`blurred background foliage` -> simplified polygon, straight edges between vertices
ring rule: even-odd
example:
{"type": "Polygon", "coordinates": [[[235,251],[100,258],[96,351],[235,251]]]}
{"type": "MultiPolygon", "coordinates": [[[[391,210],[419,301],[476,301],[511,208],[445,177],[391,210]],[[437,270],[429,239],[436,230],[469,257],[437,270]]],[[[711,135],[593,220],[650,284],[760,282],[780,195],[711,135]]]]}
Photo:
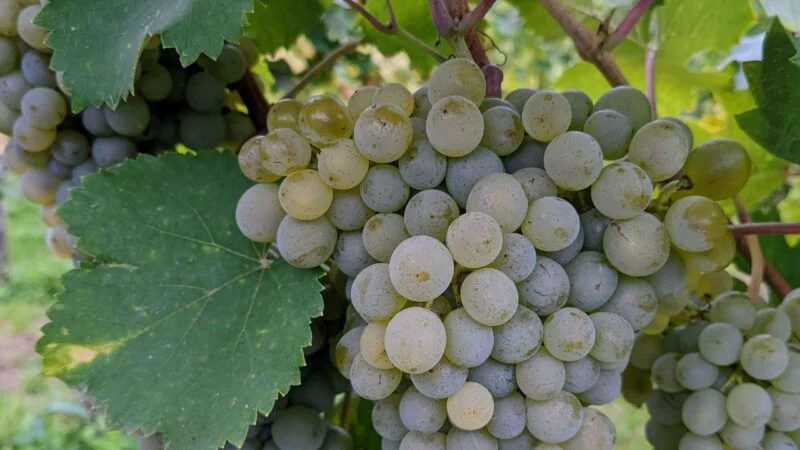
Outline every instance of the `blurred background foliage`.
{"type": "MultiPolygon", "coordinates": [[[[745,63],[762,59],[762,42],[771,16],[777,16],[788,30],[797,32],[800,25],[800,6],[793,0],[664,0],[641,21],[629,38],[614,50],[613,55],[632,85],[645,90],[645,54],[648,44],[657,48],[655,82],[659,115],[679,117],[687,122],[695,133],[695,143],[722,136],[739,140],[748,149],[755,169],[741,196],[757,220],[800,221],[800,168],[768,153],[740,129],[734,116],[756,107],[743,70],[745,63]]],[[[33,346],[60,276],[71,265],[54,259],[46,250],[38,208],[23,201],[15,190],[15,179],[2,182],[2,200],[8,214],[7,227],[10,256],[7,281],[0,289],[0,449],[134,449],[133,440],[120,432],[106,429],[100,410],[85,403],[58,380],[44,379],[33,346]]],[[[279,100],[309,69],[342,44],[360,40],[363,45],[341,57],[303,89],[300,98],[325,93],[347,99],[359,85],[400,81],[413,91],[423,83],[436,61],[401,38],[380,34],[337,0],[304,0],[300,11],[294,0],[269,0],[257,3],[246,32],[262,45],[263,61],[256,68],[269,102],[279,100]],[[272,14],[282,14],[281,27],[260,26],[272,14]]],[[[594,99],[609,86],[593,66],[579,60],[571,41],[536,0],[500,0],[483,23],[482,40],[490,58],[504,70],[504,93],[520,87],[585,90],[594,99]]],[[[568,9],[590,30],[597,30],[603,22],[615,27],[635,0],[563,0],[568,9]]],[[[395,9],[400,26],[447,55],[447,44],[439,43],[430,16],[427,0],[396,0],[395,9]]],[[[624,450],[648,449],[642,436],[646,415],[620,400],[603,408],[613,418],[618,430],[618,448],[624,450]]],[[[800,285],[798,237],[771,236],[761,238],[766,257],[796,286],[800,285]]],[[[370,0],[365,6],[379,18],[388,18],[383,0],[370,0]]],[[[744,275],[732,266],[731,271],[741,279],[744,275]]]]}

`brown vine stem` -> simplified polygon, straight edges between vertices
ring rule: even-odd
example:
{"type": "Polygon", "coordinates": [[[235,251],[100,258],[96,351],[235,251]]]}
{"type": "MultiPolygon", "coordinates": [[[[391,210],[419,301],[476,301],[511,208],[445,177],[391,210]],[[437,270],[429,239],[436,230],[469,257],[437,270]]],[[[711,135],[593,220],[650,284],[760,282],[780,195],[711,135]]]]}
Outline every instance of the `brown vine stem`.
{"type": "Polygon", "coordinates": [[[629,84],[625,77],[609,52],[602,48],[602,39],[590,31],[574,18],[559,0],[538,0],[541,4],[572,39],[580,56],[585,60],[595,65],[609,83],[613,86],[629,84]]]}
{"type": "Polygon", "coordinates": [[[481,0],[473,11],[469,12],[461,21],[459,24],[459,32],[464,33],[468,32],[476,27],[476,26],[486,15],[495,3],[498,0],[481,0]]]}
{"type": "Polygon", "coordinates": [[[610,51],[623,42],[648,10],[655,4],[656,0],[638,0],[637,2],[626,15],[617,27],[605,40],[602,45],[603,50],[610,51]]]}
{"type": "Polygon", "coordinates": [[[266,132],[266,119],[270,106],[263,94],[259,85],[253,73],[248,71],[242,79],[236,83],[235,88],[248,110],[248,114],[258,133],[262,133],[266,132]]]}
{"type": "Polygon", "coordinates": [[[348,431],[350,422],[352,402],[352,391],[347,391],[344,396],[342,406],[342,410],[340,418],[340,422],[339,426],[344,429],[348,431]]]}
{"type": "MultiPolygon", "coordinates": [[[[757,235],[747,235],[744,239],[751,256],[751,271],[750,282],[748,286],[748,295],[753,303],[760,301],[760,291],[764,276],[764,267],[765,259],[757,235]]],[[[734,199],[738,218],[741,224],[746,224],[751,221],[750,216],[743,202],[738,195],[734,199]]]]}
{"type": "MultiPolygon", "coordinates": [[[[780,272],[766,260],[763,260],[764,266],[764,278],[767,282],[780,297],[785,297],[792,289],[791,285],[786,280],[780,272]]],[[[751,255],[746,241],[744,236],[736,236],[737,252],[749,262],[751,261],[751,255]]]]}
{"type": "Polygon", "coordinates": [[[338,59],[345,54],[353,51],[363,42],[360,39],[352,42],[345,43],[341,45],[328,54],[314,66],[307,70],[301,79],[285,94],[283,98],[286,99],[294,98],[300,91],[306,87],[308,83],[312,80],[321,72],[327,69],[338,59]]]}
{"type": "Polygon", "coordinates": [[[346,4],[356,11],[370,23],[375,29],[384,34],[400,36],[407,40],[436,59],[440,62],[445,61],[447,58],[436,50],[400,26],[398,22],[392,6],[391,0],[385,0],[390,17],[388,22],[384,23],[381,21],[355,0],[343,0],[346,4]]]}
{"type": "Polygon", "coordinates": [[[647,46],[645,58],[645,75],[647,91],[647,95],[651,105],[653,119],[658,117],[656,98],[655,79],[655,66],[658,48],[657,44],[650,42],[647,46]]]}
{"type": "Polygon", "coordinates": [[[736,225],[730,225],[729,228],[731,232],[738,236],[772,234],[780,234],[785,235],[796,234],[800,234],[800,223],[787,223],[775,222],[751,223],[743,223],[736,225]]]}

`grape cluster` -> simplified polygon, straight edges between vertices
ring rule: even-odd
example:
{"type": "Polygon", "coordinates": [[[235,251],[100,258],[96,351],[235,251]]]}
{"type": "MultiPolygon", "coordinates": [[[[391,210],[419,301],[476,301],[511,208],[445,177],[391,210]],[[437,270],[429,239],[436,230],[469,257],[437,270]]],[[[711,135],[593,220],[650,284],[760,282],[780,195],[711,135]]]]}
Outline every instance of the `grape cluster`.
{"type": "Polygon", "coordinates": [[[60,74],[50,71],[50,50],[45,43],[47,32],[31,23],[41,9],[39,2],[16,0],[2,3],[0,26],[0,133],[12,136],[4,151],[4,162],[9,169],[20,174],[20,188],[25,199],[42,206],[42,219],[48,227],[47,246],[59,257],[69,258],[74,256],[74,240],[56,213],[56,207],[66,199],[71,188],[80,185],[84,175],[119,164],[140,153],[157,154],[175,149],[178,144],[197,150],[215,148],[223,144],[235,149],[256,132],[247,114],[227,106],[234,94],[226,88],[241,79],[259,54],[250,40],[242,40],[241,47],[226,45],[217,60],[203,59],[188,67],[182,67],[176,51],[160,48],[159,38],[152,39],[143,52],[137,65],[135,94],[122,102],[114,109],[89,107],[77,115],[69,109],[70,93],[63,85],[60,74]]]}
{"type": "Polygon", "coordinates": [[[794,437],[800,430],[800,355],[795,351],[800,330],[800,292],[796,291],[786,297],[778,308],[771,308],[761,301],[753,303],[747,295],[734,291],[720,294],[704,308],[698,309],[696,317],[688,324],[672,328],[663,335],[639,334],[635,342],[628,371],[635,372],[624,381],[640,388],[631,390],[643,393],[649,389],[651,378],[656,387],[646,397],[646,405],[651,417],[645,428],[646,437],[656,449],[699,450],[734,449],[792,450],[798,448],[794,437]],[[648,376],[642,382],[640,373],[648,376]]]}

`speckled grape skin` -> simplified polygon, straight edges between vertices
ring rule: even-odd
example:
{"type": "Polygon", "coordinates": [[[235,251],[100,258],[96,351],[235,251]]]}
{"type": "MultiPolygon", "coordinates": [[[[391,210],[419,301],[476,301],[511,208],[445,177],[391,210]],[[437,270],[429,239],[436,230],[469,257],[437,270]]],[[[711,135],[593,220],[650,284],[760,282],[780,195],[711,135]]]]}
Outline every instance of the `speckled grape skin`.
{"type": "Polygon", "coordinates": [[[630,324],[623,318],[616,314],[605,312],[597,312],[590,315],[592,321],[595,325],[596,337],[595,344],[590,353],[592,357],[601,362],[610,363],[624,359],[629,356],[633,346],[634,338],[634,331],[630,324]]]}
{"type": "Polygon", "coordinates": [[[267,130],[275,130],[281,128],[289,128],[299,132],[298,121],[299,112],[302,107],[302,102],[294,99],[284,99],[272,104],[267,115],[267,130]]]}
{"type": "Polygon", "coordinates": [[[378,261],[388,263],[395,248],[403,241],[409,237],[405,227],[404,218],[398,214],[390,213],[388,214],[377,214],[369,218],[363,227],[362,236],[366,250],[370,255],[378,261]]]}
{"type": "Polygon", "coordinates": [[[489,358],[494,344],[494,337],[491,327],[480,324],[470,317],[464,308],[459,308],[448,314],[444,321],[444,327],[447,335],[444,353],[448,360],[459,366],[469,368],[478,366],[489,358]]]}
{"type": "Polygon", "coordinates": [[[446,236],[446,244],[455,262],[465,267],[472,268],[479,268],[489,265],[499,254],[502,247],[503,237],[501,227],[490,215],[480,212],[468,212],[457,218],[449,225],[446,236]]]}
{"type": "Polygon", "coordinates": [[[468,196],[466,207],[467,212],[482,212],[491,216],[500,226],[503,233],[509,233],[518,229],[525,218],[528,207],[528,202],[526,194],[520,182],[513,176],[508,174],[494,173],[486,176],[477,182],[468,196]]]}
{"type": "Polygon", "coordinates": [[[658,305],[658,301],[655,294],[655,291],[647,281],[641,279],[623,276],[619,280],[616,290],[609,300],[600,309],[601,311],[614,313],[619,315],[627,321],[635,331],[641,329],[652,321],[656,314],[656,309],[658,305]]]}
{"type": "MultiPolygon", "coordinates": [[[[373,100],[378,87],[371,85],[366,85],[358,88],[352,95],[348,101],[348,109],[353,120],[357,120],[363,111],[373,105],[373,100]]],[[[270,111],[271,114],[272,109],[270,111]]]]}
{"type": "Polygon", "coordinates": [[[399,407],[399,412],[403,423],[409,430],[430,433],[435,432],[443,426],[447,419],[446,404],[444,400],[438,400],[429,398],[418,391],[415,387],[411,386],[403,393],[399,407]]]}
{"type": "Polygon", "coordinates": [[[278,197],[278,187],[273,184],[257,184],[248,189],[240,198],[237,204],[235,217],[239,229],[247,238],[256,242],[267,243],[275,242],[279,226],[286,213],[281,209],[278,197]]]}
{"type": "Polygon", "coordinates": [[[305,102],[298,115],[298,126],[301,133],[314,145],[318,147],[332,144],[339,139],[350,137],[353,127],[353,120],[350,115],[348,108],[338,100],[329,95],[314,96],[305,102]]]}
{"type": "Polygon", "coordinates": [[[410,193],[410,188],[403,180],[398,168],[390,165],[376,165],[371,168],[362,182],[360,186],[360,190],[362,198],[369,208],[381,213],[391,213],[399,210],[407,203],[410,193]]]}
{"type": "Polygon", "coordinates": [[[607,228],[603,237],[603,247],[607,257],[614,267],[621,272],[630,276],[641,277],[653,274],[664,265],[669,255],[670,242],[663,224],[651,214],[644,213],[636,217],[622,221],[613,221],[607,228]]]}
{"type": "Polygon", "coordinates": [[[399,450],[446,450],[446,438],[445,434],[439,432],[433,433],[423,433],[415,431],[411,431],[403,437],[400,443],[399,450]]]}
{"type": "Polygon", "coordinates": [[[533,272],[529,277],[517,284],[518,291],[520,299],[520,303],[530,308],[537,314],[543,316],[553,313],[563,306],[569,298],[570,282],[566,272],[557,262],[545,257],[539,256],[533,272]]]}
{"type": "Polygon", "coordinates": [[[469,369],[469,373],[468,380],[476,382],[486,387],[494,398],[502,398],[508,396],[517,389],[514,365],[502,363],[492,358],[488,358],[487,360],[478,366],[469,369]]]}
{"type": "Polygon", "coordinates": [[[344,377],[349,379],[350,373],[350,369],[355,358],[360,352],[360,337],[366,327],[362,326],[351,329],[341,337],[336,345],[334,352],[334,363],[344,377]]]}
{"type": "Polygon", "coordinates": [[[674,245],[682,250],[690,252],[703,252],[711,249],[719,239],[721,235],[727,232],[727,215],[717,203],[706,197],[692,195],[681,198],[671,205],[664,218],[664,225],[674,245]]]}
{"type": "Polygon", "coordinates": [[[551,399],[540,401],[530,399],[526,400],[527,428],[535,438],[547,443],[558,443],[563,442],[574,436],[580,428],[584,415],[583,408],[577,397],[570,393],[561,391],[551,399]]]}
{"type": "Polygon", "coordinates": [[[304,138],[299,134],[293,130],[288,128],[281,128],[272,131],[254,143],[258,145],[260,157],[266,170],[277,175],[284,176],[288,175],[293,172],[304,169],[308,166],[312,156],[311,148],[304,138]]]}
{"type": "Polygon", "coordinates": [[[558,188],[555,183],[551,180],[544,169],[536,167],[523,168],[513,173],[513,177],[519,181],[529,203],[541,198],[551,196],[557,196],[558,192],[558,188]]]}
{"type": "Polygon", "coordinates": [[[402,111],[406,116],[410,116],[414,110],[415,104],[413,95],[401,83],[387,83],[382,85],[374,92],[373,103],[380,106],[385,105],[390,105],[395,107],[402,111]]]}
{"type": "Polygon", "coordinates": [[[297,220],[287,215],[282,220],[278,228],[276,240],[278,249],[282,258],[295,267],[302,268],[310,268],[318,266],[327,260],[332,254],[336,246],[337,236],[336,230],[324,216],[310,221],[297,220]]]}
{"type": "Polygon", "coordinates": [[[509,395],[495,400],[494,411],[492,418],[487,425],[487,429],[491,435],[499,439],[511,439],[519,435],[525,430],[526,424],[526,407],[524,397],[518,392],[514,392],[509,395]]]}
{"type": "Polygon", "coordinates": [[[484,124],[484,133],[481,141],[481,145],[495,152],[501,156],[509,155],[517,149],[522,143],[525,133],[519,113],[511,108],[503,106],[495,106],[482,112],[484,124]]]}
{"type": "Polygon", "coordinates": [[[566,362],[578,360],[588,355],[595,342],[595,326],[587,314],[576,308],[563,308],[548,317],[544,323],[544,333],[543,342],[549,353],[558,359],[566,362]]]}
{"type": "Polygon", "coordinates": [[[397,292],[391,282],[389,272],[389,264],[379,263],[365,268],[356,276],[351,289],[351,303],[362,318],[367,321],[388,320],[405,306],[407,300],[397,292]]]}
{"type": "Polygon", "coordinates": [[[586,121],[583,128],[584,132],[590,135],[597,141],[601,148],[605,160],[613,160],[621,158],[626,155],[632,136],[632,126],[630,120],[620,112],[610,109],[595,111],[586,121]]]}
{"type": "Polygon", "coordinates": [[[739,362],[746,373],[756,379],[763,380],[769,380],[779,377],[788,365],[789,359],[789,353],[786,344],[782,341],[772,336],[766,335],[758,335],[750,338],[744,343],[740,352],[739,362]]]}
{"type": "Polygon", "coordinates": [[[767,390],[772,402],[773,408],[772,416],[767,424],[770,428],[777,431],[788,432],[796,430],[800,427],[800,394],[785,393],[770,386],[767,390]]]}
{"type": "Polygon", "coordinates": [[[482,71],[471,59],[461,58],[452,58],[442,63],[431,73],[428,85],[427,95],[431,103],[435,103],[445,97],[455,95],[464,97],[476,105],[480,105],[484,98],[486,89],[485,78],[482,71]]]}
{"type": "Polygon", "coordinates": [[[294,172],[282,180],[279,189],[279,198],[281,206],[290,216],[300,220],[314,220],[324,215],[328,210],[333,199],[333,191],[328,185],[324,183],[316,170],[307,169],[294,172]]]}
{"type": "Polygon", "coordinates": [[[380,322],[376,321],[368,324],[365,328],[361,336],[360,343],[361,354],[367,363],[376,368],[383,369],[389,369],[394,367],[386,354],[385,349],[384,339],[387,322],[383,321],[380,322]]]}
{"type": "Polygon", "coordinates": [[[543,327],[541,319],[531,310],[524,306],[518,306],[516,311],[508,322],[494,328],[494,347],[491,354],[493,358],[503,363],[512,364],[520,363],[534,355],[542,343],[543,327]]]}
{"type": "Polygon", "coordinates": [[[618,273],[610,264],[608,260],[602,253],[593,251],[586,251],[581,253],[564,268],[570,281],[569,304],[585,312],[591,312],[599,308],[609,300],[617,288],[618,282],[618,273]]]}
{"type": "Polygon", "coordinates": [[[399,407],[401,396],[398,394],[393,394],[385,398],[378,400],[374,404],[371,414],[372,423],[375,430],[380,436],[386,439],[398,441],[409,431],[402,423],[399,413],[399,407]]]}
{"type": "Polygon", "coordinates": [[[591,187],[591,196],[595,207],[604,215],[613,219],[622,220],[631,218],[643,212],[650,203],[653,191],[652,183],[646,173],[636,165],[625,162],[617,162],[603,168],[598,178],[591,187]]]}
{"type": "Polygon", "coordinates": [[[354,231],[362,229],[370,217],[376,213],[363,202],[360,192],[357,188],[347,190],[334,191],[333,199],[326,215],[329,220],[338,230],[347,231],[354,231]]]}
{"type": "Polygon", "coordinates": [[[684,132],[679,125],[669,120],[659,119],[645,125],[635,133],[630,145],[628,153],[628,160],[642,168],[654,182],[664,181],[679,172],[689,153],[689,143],[684,132]]]}
{"type": "Polygon", "coordinates": [[[411,236],[424,235],[432,237],[444,242],[447,236],[448,229],[452,222],[459,217],[459,208],[454,199],[445,192],[434,189],[430,189],[419,192],[412,197],[406,205],[403,216],[406,229],[411,236]]]}
{"type": "Polygon", "coordinates": [[[385,105],[373,105],[369,107],[360,115],[356,121],[353,135],[356,146],[361,154],[371,161],[377,163],[386,163],[398,160],[407,150],[411,144],[413,136],[413,130],[411,122],[407,115],[394,105],[383,104],[385,105]]]}
{"type": "Polygon", "coordinates": [[[449,96],[441,99],[434,104],[426,120],[426,132],[431,145],[438,151],[448,157],[459,157],[467,155],[477,148],[481,141],[484,131],[483,117],[477,107],[464,97],[454,96],[449,96]]]}
{"type": "Polygon", "coordinates": [[[496,259],[491,263],[489,267],[500,270],[514,282],[517,283],[522,281],[531,275],[536,265],[537,257],[535,249],[528,239],[522,235],[517,233],[509,233],[503,236],[503,244],[500,252],[496,259]]]}
{"type": "Polygon", "coordinates": [[[422,86],[413,93],[414,103],[415,103],[414,110],[411,117],[416,117],[421,118],[424,120],[427,116],[429,112],[432,107],[432,103],[428,96],[428,86],[422,86]]]}
{"type": "Polygon", "coordinates": [[[468,431],[453,427],[447,432],[446,448],[451,449],[489,449],[487,450],[497,449],[498,443],[497,439],[484,430],[478,430],[468,431]]]}
{"type": "Polygon", "coordinates": [[[355,358],[351,366],[350,375],[350,380],[354,391],[360,396],[367,399],[375,401],[390,396],[399,385],[402,378],[402,372],[397,369],[378,369],[371,366],[364,360],[363,356],[359,354],[355,358]]]}
{"type": "Polygon", "coordinates": [[[279,176],[268,171],[263,163],[260,152],[260,143],[264,138],[264,136],[255,136],[246,141],[242,146],[239,152],[238,157],[239,166],[244,175],[248,177],[249,179],[258,183],[270,183],[278,180],[279,176]]]}
{"type": "Polygon", "coordinates": [[[479,146],[477,149],[468,155],[460,158],[453,158],[448,160],[448,166],[445,178],[446,186],[448,192],[456,201],[460,207],[465,208],[468,196],[475,184],[481,179],[487,175],[493,173],[502,173],[504,169],[501,159],[494,152],[479,146]]]}
{"type": "Polygon", "coordinates": [[[353,140],[349,139],[343,139],[330,146],[322,148],[317,157],[317,168],[320,175],[324,182],[333,188],[339,190],[347,190],[356,187],[361,182],[368,172],[369,166],[369,160],[363,156],[357,149],[353,140]]]}
{"type": "Polygon", "coordinates": [[[362,233],[359,231],[348,231],[340,233],[333,256],[333,262],[340,271],[345,274],[352,277],[357,275],[365,268],[377,262],[369,255],[363,244],[362,233]]]}
{"type": "Polygon", "coordinates": [[[435,366],[444,354],[445,350],[446,336],[445,326],[435,313],[421,307],[410,307],[399,312],[390,320],[386,330],[385,341],[387,354],[394,365],[405,373],[416,374],[426,372],[435,366]]]}
{"type": "Polygon", "coordinates": [[[525,236],[530,239],[536,249],[546,251],[557,251],[565,248],[575,240],[579,234],[580,224],[579,217],[574,207],[567,201],[557,197],[545,197],[535,201],[530,204],[527,215],[522,225],[522,231],[525,236]]]}
{"type": "Polygon", "coordinates": [[[447,406],[448,416],[452,424],[457,427],[468,431],[480,429],[488,423],[492,416],[494,411],[494,402],[490,394],[486,388],[479,384],[474,382],[466,382],[462,388],[447,400],[447,406]]]}
{"type": "Polygon", "coordinates": [[[571,105],[565,97],[553,91],[542,90],[535,93],[527,99],[521,112],[522,122],[526,132],[532,137],[540,141],[551,141],[559,135],[567,131],[571,123],[572,117],[571,105]]]}
{"type": "Polygon", "coordinates": [[[618,86],[606,92],[595,102],[594,109],[597,111],[605,109],[611,109],[620,112],[630,119],[634,132],[652,120],[652,113],[651,106],[646,95],[639,90],[630,86],[618,86]]]}
{"type": "Polygon", "coordinates": [[[560,188],[571,191],[578,191],[589,187],[598,177],[603,167],[603,155],[599,144],[588,134],[577,131],[570,131],[560,135],[548,144],[544,157],[544,168],[549,176],[560,188]]]}
{"type": "Polygon", "coordinates": [[[401,295],[413,301],[426,302],[434,299],[443,293],[450,285],[454,272],[454,263],[446,246],[437,240],[428,236],[414,236],[402,242],[394,251],[390,260],[390,272],[392,283],[401,295]]]}
{"type": "Polygon", "coordinates": [[[447,158],[435,150],[427,140],[418,140],[413,142],[408,150],[399,160],[399,170],[404,181],[412,188],[418,190],[432,189],[440,185],[445,178],[447,170],[447,158]]]}
{"type": "Polygon", "coordinates": [[[562,91],[561,94],[570,103],[572,115],[569,130],[581,130],[584,126],[585,122],[592,112],[593,108],[593,103],[590,97],[585,93],[579,90],[573,89],[562,91]]]}
{"type": "Polygon", "coordinates": [[[499,270],[490,268],[482,268],[471,273],[463,280],[460,291],[461,299],[464,308],[474,320],[488,326],[499,326],[509,321],[517,310],[519,302],[518,292],[513,282],[499,270]]]}
{"type": "Polygon", "coordinates": [[[584,408],[584,418],[578,431],[572,438],[560,444],[563,450],[584,450],[588,449],[597,450],[613,450],[616,442],[616,433],[614,425],[609,418],[602,413],[592,408],[584,408]]]}
{"type": "Polygon", "coordinates": [[[577,360],[565,363],[565,379],[564,390],[575,394],[579,394],[588,390],[596,383],[599,378],[601,370],[598,362],[588,356],[577,360]]]}
{"type": "Polygon", "coordinates": [[[435,366],[428,371],[422,373],[410,375],[411,380],[414,385],[420,392],[429,397],[435,399],[445,399],[457,392],[466,381],[469,373],[469,369],[457,366],[452,363],[444,356],[435,366]]]}
{"type": "Polygon", "coordinates": [[[518,386],[525,396],[531,399],[538,400],[545,400],[553,397],[563,388],[565,380],[565,371],[563,363],[549,354],[545,349],[540,349],[534,356],[516,366],[516,377],[518,386]]]}

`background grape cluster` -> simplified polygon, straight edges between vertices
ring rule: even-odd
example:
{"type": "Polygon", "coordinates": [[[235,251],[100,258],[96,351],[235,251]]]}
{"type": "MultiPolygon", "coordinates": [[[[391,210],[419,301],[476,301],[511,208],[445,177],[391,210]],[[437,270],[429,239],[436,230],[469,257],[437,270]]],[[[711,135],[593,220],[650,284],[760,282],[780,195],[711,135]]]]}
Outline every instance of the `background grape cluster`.
{"type": "Polygon", "coordinates": [[[25,198],[42,206],[42,219],[49,228],[46,245],[59,257],[71,258],[75,252],[74,243],[56,212],[56,207],[66,199],[71,188],[80,185],[84,175],[119,164],[140,153],[155,154],[180,148],[196,150],[211,149],[225,145],[235,149],[255,132],[255,127],[246,113],[231,107],[236,94],[230,89],[232,84],[238,82],[258,57],[258,51],[248,39],[239,46],[226,45],[217,60],[203,59],[187,67],[182,67],[175,50],[161,48],[159,38],[152,39],[143,52],[137,66],[135,93],[116,107],[88,108],[75,115],[69,107],[69,92],[61,82],[61,75],[50,70],[50,50],[44,43],[46,32],[31,22],[42,8],[38,3],[10,2],[19,8],[6,11],[0,27],[0,132],[12,137],[4,152],[5,165],[12,171],[20,175],[20,189],[25,198]]]}
{"type": "MultiPolygon", "coordinates": [[[[690,129],[676,118],[653,119],[647,96],[632,87],[615,87],[594,102],[580,91],[515,90],[502,99],[485,97],[485,81],[479,68],[469,60],[454,58],[434,70],[427,86],[412,94],[401,85],[366,86],[354,92],[347,105],[330,96],[313,97],[307,101],[285,100],[273,106],[267,118],[269,133],[251,138],[239,151],[240,168],[256,184],[241,197],[235,215],[241,232],[254,241],[274,244],[283,259],[298,268],[331,267],[347,278],[345,294],[356,317],[336,344],[335,364],[359,396],[375,401],[372,419],[385,449],[614,448],[614,424],[591,406],[609,403],[622,392],[624,375],[649,386],[650,377],[625,371],[637,342],[656,339],[675,322],[729,288],[723,269],[733,260],[736,245],[725,214],[716,201],[736,195],[747,181],[751,165],[745,150],[733,140],[714,140],[695,146],[690,129]]],[[[626,396],[635,397],[633,380],[626,383],[626,396]]],[[[671,448],[668,440],[652,440],[658,448],[671,448]]]]}

